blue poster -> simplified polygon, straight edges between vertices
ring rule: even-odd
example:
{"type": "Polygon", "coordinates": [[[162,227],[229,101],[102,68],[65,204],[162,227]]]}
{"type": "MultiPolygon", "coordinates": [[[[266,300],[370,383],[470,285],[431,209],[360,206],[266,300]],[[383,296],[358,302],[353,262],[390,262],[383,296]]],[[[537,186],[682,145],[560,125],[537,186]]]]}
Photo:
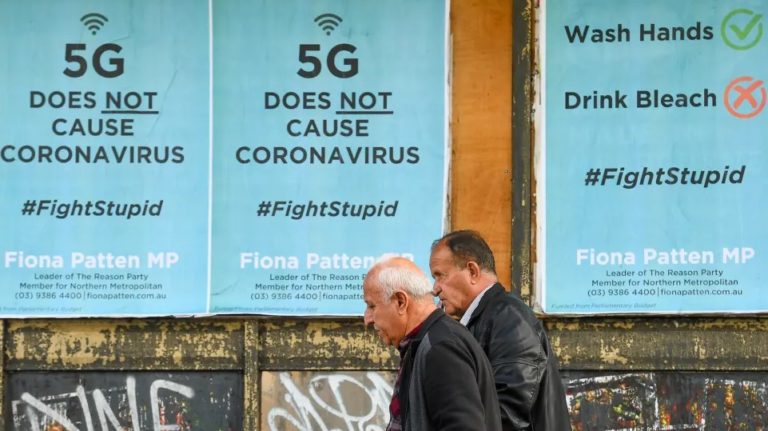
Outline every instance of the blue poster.
{"type": "Polygon", "coordinates": [[[334,0],[312,1],[224,0],[213,2],[214,124],[211,312],[292,315],[361,315],[364,310],[361,287],[364,274],[377,259],[387,255],[405,256],[426,269],[431,241],[441,235],[445,201],[447,104],[446,34],[447,6],[443,0],[334,0]]]}
{"type": "Polygon", "coordinates": [[[209,3],[199,0],[112,1],[108,2],[39,0],[23,1],[0,1],[0,193],[0,217],[3,226],[0,239],[0,316],[113,316],[174,315],[206,312],[207,299],[210,144],[209,3]]]}
{"type": "Polygon", "coordinates": [[[543,122],[538,149],[538,302],[543,312],[552,314],[768,312],[765,272],[768,265],[768,228],[764,195],[768,187],[768,165],[765,80],[768,76],[767,6],[764,1],[685,0],[675,1],[547,0],[543,30],[543,122]]]}

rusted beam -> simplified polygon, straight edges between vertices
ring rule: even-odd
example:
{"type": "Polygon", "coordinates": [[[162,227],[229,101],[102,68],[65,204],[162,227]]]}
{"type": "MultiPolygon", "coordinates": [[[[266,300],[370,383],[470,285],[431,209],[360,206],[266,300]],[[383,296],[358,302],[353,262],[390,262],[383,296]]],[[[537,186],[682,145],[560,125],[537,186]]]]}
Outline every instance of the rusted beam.
{"type": "Polygon", "coordinates": [[[243,404],[243,429],[248,430],[259,430],[261,405],[260,401],[261,395],[261,388],[260,367],[258,362],[259,342],[259,324],[258,320],[249,320],[244,322],[243,375],[243,393],[244,397],[243,404]]]}
{"type": "Polygon", "coordinates": [[[242,368],[243,331],[241,322],[224,320],[180,319],[142,319],[114,320],[99,319],[95,320],[11,320],[7,322],[6,347],[8,357],[5,370],[117,370],[128,369],[225,370],[242,368]]]}
{"type": "Polygon", "coordinates": [[[365,329],[361,318],[356,319],[314,320],[284,319],[264,321],[259,334],[260,339],[259,362],[260,370],[303,370],[310,369],[329,370],[396,369],[399,359],[396,350],[384,348],[373,331],[365,329]]]}
{"type": "Polygon", "coordinates": [[[748,317],[678,317],[643,317],[623,318],[611,317],[607,318],[584,318],[548,319],[546,323],[552,345],[560,360],[562,368],[572,370],[637,370],[692,371],[755,371],[768,369],[768,318],[748,317]]]}
{"type": "Polygon", "coordinates": [[[533,12],[530,0],[515,0],[513,4],[513,52],[512,77],[513,83],[512,106],[512,169],[511,174],[512,190],[511,223],[512,245],[511,268],[512,290],[522,296],[530,305],[530,298],[533,293],[532,278],[532,270],[533,266],[531,246],[532,237],[531,233],[533,212],[532,176],[533,154],[533,125],[532,110],[534,93],[532,76],[533,64],[533,12]]]}

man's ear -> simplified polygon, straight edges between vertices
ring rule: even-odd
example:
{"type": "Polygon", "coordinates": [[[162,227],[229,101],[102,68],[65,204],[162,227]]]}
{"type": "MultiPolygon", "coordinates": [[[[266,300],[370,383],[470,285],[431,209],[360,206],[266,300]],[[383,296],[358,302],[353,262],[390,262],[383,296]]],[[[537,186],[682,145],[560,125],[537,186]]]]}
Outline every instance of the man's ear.
{"type": "Polygon", "coordinates": [[[402,291],[396,291],[394,294],[393,299],[396,303],[396,308],[397,306],[398,313],[403,314],[407,309],[409,299],[407,294],[402,291]]]}
{"type": "Polygon", "coordinates": [[[467,268],[469,271],[470,277],[473,281],[477,279],[481,274],[481,270],[478,264],[474,261],[470,261],[468,262],[467,263],[467,268]]]}

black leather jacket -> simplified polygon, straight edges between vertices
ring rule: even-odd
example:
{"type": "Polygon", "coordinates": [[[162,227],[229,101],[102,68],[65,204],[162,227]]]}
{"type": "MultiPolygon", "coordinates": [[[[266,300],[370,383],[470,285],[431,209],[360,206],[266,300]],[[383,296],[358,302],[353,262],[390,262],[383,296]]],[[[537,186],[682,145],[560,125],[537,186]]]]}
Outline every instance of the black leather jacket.
{"type": "Polygon", "coordinates": [[[559,373],[557,360],[551,349],[543,326],[529,307],[519,298],[507,294],[502,286],[497,283],[487,291],[474,311],[467,326],[483,348],[492,365],[501,413],[503,430],[558,431],[570,431],[571,429],[564,388],[559,373]]]}

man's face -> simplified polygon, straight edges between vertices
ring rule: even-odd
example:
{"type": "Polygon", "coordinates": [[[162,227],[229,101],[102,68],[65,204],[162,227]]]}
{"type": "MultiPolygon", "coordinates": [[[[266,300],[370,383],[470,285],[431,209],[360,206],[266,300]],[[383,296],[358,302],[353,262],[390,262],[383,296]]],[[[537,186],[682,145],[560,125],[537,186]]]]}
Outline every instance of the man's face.
{"type": "Polygon", "coordinates": [[[384,298],[379,287],[376,282],[369,280],[367,276],[364,285],[364,300],[366,304],[366,308],[364,316],[364,321],[366,326],[373,325],[382,341],[386,345],[391,345],[397,347],[400,341],[405,335],[405,317],[398,312],[398,302],[393,298],[384,298]]]}
{"type": "Polygon", "coordinates": [[[446,245],[440,244],[432,251],[430,259],[430,271],[434,279],[433,293],[439,297],[446,313],[453,317],[460,318],[466,311],[473,299],[470,295],[471,290],[470,279],[470,273],[467,267],[462,268],[455,265],[453,254],[446,245]]]}

